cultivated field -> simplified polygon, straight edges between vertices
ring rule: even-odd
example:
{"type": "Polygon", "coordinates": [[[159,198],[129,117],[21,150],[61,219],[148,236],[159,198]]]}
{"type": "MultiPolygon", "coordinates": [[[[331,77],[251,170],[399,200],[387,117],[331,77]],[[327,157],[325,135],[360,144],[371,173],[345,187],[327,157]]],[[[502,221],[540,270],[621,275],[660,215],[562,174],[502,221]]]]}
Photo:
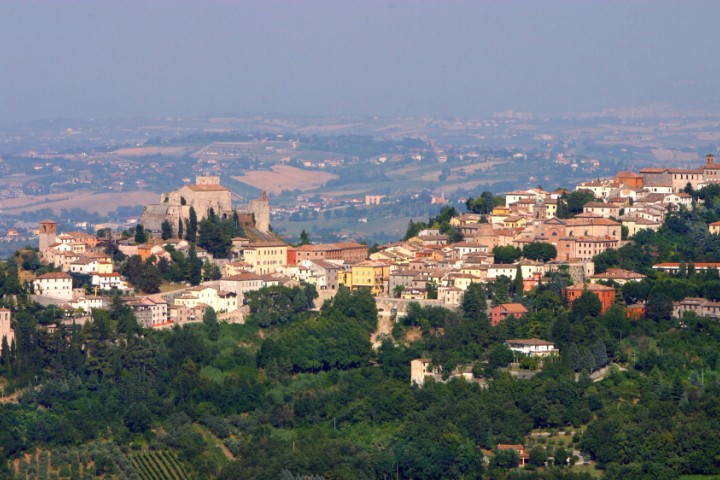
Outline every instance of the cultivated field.
{"type": "Polygon", "coordinates": [[[96,212],[101,215],[105,215],[121,206],[127,206],[144,205],[158,201],[159,197],[155,192],[144,191],[106,193],[95,193],[88,191],[78,191],[80,192],[62,193],[0,200],[0,212],[7,214],[18,214],[24,211],[34,211],[50,207],[57,215],[63,209],[79,208],[89,212],[96,212]]]}
{"type": "Polygon", "coordinates": [[[187,147],[172,147],[152,146],[150,147],[143,147],[123,148],[112,152],[120,156],[133,157],[156,155],[175,156],[184,156],[190,149],[187,147]]]}
{"type": "Polygon", "coordinates": [[[238,181],[247,184],[275,195],[279,194],[284,190],[294,190],[307,191],[316,189],[322,186],[330,180],[337,178],[337,175],[325,172],[303,170],[295,167],[284,165],[274,165],[270,171],[251,171],[242,176],[232,177],[238,181]]]}
{"type": "MultiPolygon", "coordinates": [[[[451,174],[447,177],[447,181],[452,181],[464,178],[464,176],[469,175],[478,170],[486,171],[498,165],[504,164],[510,162],[498,161],[488,161],[475,164],[453,167],[451,170],[451,174]],[[465,175],[456,175],[460,171],[464,171],[465,175]]],[[[436,171],[424,175],[420,177],[420,180],[427,181],[439,181],[439,177],[442,172],[440,171],[436,171]]]]}

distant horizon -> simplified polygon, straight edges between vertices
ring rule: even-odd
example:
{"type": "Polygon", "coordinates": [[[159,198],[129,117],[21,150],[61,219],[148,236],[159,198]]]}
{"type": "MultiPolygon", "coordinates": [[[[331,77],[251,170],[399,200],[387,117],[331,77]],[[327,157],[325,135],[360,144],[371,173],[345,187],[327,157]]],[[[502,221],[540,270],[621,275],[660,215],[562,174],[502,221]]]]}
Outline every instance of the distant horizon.
{"type": "Polygon", "coordinates": [[[509,0],[505,2],[460,0],[456,2],[373,0],[355,2],[338,0],[213,2],[183,1],[69,2],[8,0],[0,5],[0,63],[0,124],[53,119],[200,117],[229,112],[264,112],[268,115],[307,116],[355,116],[463,118],[490,118],[494,112],[521,111],[554,118],[588,112],[614,111],[662,104],[681,111],[720,110],[720,93],[714,84],[720,76],[720,64],[713,61],[720,36],[715,20],[720,17],[720,3],[708,1],[684,2],[666,0],[583,2],[509,0]]]}
{"type": "Polygon", "coordinates": [[[649,104],[618,108],[588,111],[572,111],[547,114],[523,110],[508,109],[481,116],[459,115],[404,114],[340,113],[292,113],[264,111],[230,112],[216,112],[181,115],[166,114],[113,116],[114,115],[84,117],[63,115],[2,122],[0,125],[11,126],[39,123],[49,123],[62,121],[75,122],[116,122],[150,120],[178,121],[224,119],[230,120],[251,117],[314,119],[326,118],[379,119],[414,118],[427,118],[447,120],[507,120],[514,116],[527,118],[533,120],[553,120],[612,117],[623,118],[669,118],[681,116],[720,116],[720,108],[710,110],[677,108],[666,104],[649,104]]]}

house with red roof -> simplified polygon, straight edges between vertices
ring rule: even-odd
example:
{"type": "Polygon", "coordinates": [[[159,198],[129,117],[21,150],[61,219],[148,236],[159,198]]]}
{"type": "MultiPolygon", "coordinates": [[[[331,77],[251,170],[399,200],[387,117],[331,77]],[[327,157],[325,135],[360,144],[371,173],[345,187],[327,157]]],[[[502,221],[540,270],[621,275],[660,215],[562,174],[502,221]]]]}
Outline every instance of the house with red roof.
{"type": "Polygon", "coordinates": [[[528,311],[521,303],[506,303],[495,306],[491,310],[491,325],[494,327],[511,315],[517,318],[523,317],[528,311]]]}

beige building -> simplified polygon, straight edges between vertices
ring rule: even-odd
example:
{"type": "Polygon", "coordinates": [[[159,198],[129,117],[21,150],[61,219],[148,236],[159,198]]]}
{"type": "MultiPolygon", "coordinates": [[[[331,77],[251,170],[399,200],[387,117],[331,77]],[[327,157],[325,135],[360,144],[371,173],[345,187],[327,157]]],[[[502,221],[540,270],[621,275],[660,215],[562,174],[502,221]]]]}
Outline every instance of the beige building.
{"type": "Polygon", "coordinates": [[[238,297],[238,303],[242,304],[246,292],[258,290],[264,287],[265,283],[262,277],[252,272],[246,272],[227,277],[223,277],[220,281],[220,289],[223,291],[235,293],[238,297]]]}
{"type": "Polygon", "coordinates": [[[593,275],[589,277],[592,284],[602,280],[605,281],[613,281],[620,285],[623,285],[628,282],[638,282],[643,280],[647,276],[636,272],[618,268],[608,268],[605,272],[593,275]]]}
{"type": "Polygon", "coordinates": [[[720,233],[720,221],[716,222],[713,222],[709,224],[708,223],[709,232],[712,234],[719,235],[720,233]]]}
{"type": "Polygon", "coordinates": [[[354,263],[363,261],[367,259],[369,249],[367,245],[360,244],[353,242],[340,242],[342,243],[302,245],[294,249],[295,257],[295,263],[299,263],[305,260],[341,260],[348,263],[354,263]]]}
{"type": "Polygon", "coordinates": [[[166,301],[158,297],[139,297],[126,300],[126,304],[132,309],[136,316],[139,325],[145,328],[150,328],[163,326],[169,323],[168,304],[166,301]]]}
{"type": "Polygon", "coordinates": [[[287,265],[288,246],[281,242],[254,242],[243,250],[243,255],[244,261],[252,266],[254,273],[261,275],[269,273],[274,273],[281,267],[287,265]]]}
{"type": "Polygon", "coordinates": [[[720,302],[713,301],[703,298],[688,297],[678,302],[673,302],[673,316],[677,318],[681,318],[688,312],[692,312],[701,317],[719,318],[720,314],[720,302]]]}
{"type": "Polygon", "coordinates": [[[180,325],[188,323],[199,322],[203,320],[204,314],[207,307],[206,305],[200,305],[193,307],[188,307],[184,305],[172,305],[168,307],[170,323],[180,325]]]}
{"type": "Polygon", "coordinates": [[[622,225],[628,229],[628,237],[632,237],[639,231],[648,229],[655,231],[659,230],[662,224],[659,222],[638,216],[632,215],[627,215],[622,218],[622,225]]]}
{"type": "Polygon", "coordinates": [[[67,303],[72,308],[76,310],[82,310],[83,312],[90,313],[95,309],[100,309],[104,308],[105,304],[103,297],[99,296],[91,295],[83,295],[79,296],[76,296],[67,303]]]}
{"type": "Polygon", "coordinates": [[[37,277],[33,282],[34,290],[36,294],[58,299],[69,301],[73,298],[72,282],[72,278],[68,273],[60,272],[51,272],[37,277]]]}

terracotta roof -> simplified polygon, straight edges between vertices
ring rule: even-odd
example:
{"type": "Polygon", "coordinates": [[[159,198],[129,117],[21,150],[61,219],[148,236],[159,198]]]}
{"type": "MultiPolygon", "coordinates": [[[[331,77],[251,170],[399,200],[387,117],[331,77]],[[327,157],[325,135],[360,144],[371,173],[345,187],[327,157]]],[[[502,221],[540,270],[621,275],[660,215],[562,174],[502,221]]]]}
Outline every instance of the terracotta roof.
{"type": "Polygon", "coordinates": [[[502,308],[510,314],[523,314],[527,313],[527,309],[523,305],[519,303],[509,303],[505,304],[501,304],[498,306],[502,308]]]}
{"type": "Polygon", "coordinates": [[[645,278],[645,275],[635,272],[623,269],[617,268],[608,268],[605,273],[596,274],[591,276],[591,278],[606,279],[640,279],[645,278]]]}
{"type": "Polygon", "coordinates": [[[70,279],[73,277],[67,273],[61,272],[51,272],[42,275],[36,278],[36,280],[45,279],[70,279]]]}
{"type": "Polygon", "coordinates": [[[582,283],[584,284],[576,284],[566,287],[566,290],[576,290],[601,291],[605,291],[616,290],[612,287],[606,286],[604,285],[591,283],[589,284],[582,283]]]}
{"type": "Polygon", "coordinates": [[[584,205],[584,208],[588,207],[605,208],[619,208],[619,206],[611,203],[599,202],[589,202],[584,205]]]}
{"type": "Polygon", "coordinates": [[[530,338],[528,339],[509,339],[505,342],[511,344],[509,343],[520,345],[543,345],[554,346],[555,343],[536,338],[530,338]]]}
{"type": "Polygon", "coordinates": [[[260,241],[258,242],[254,242],[250,244],[251,249],[252,248],[277,247],[287,247],[288,245],[282,242],[278,241],[260,241]]]}

